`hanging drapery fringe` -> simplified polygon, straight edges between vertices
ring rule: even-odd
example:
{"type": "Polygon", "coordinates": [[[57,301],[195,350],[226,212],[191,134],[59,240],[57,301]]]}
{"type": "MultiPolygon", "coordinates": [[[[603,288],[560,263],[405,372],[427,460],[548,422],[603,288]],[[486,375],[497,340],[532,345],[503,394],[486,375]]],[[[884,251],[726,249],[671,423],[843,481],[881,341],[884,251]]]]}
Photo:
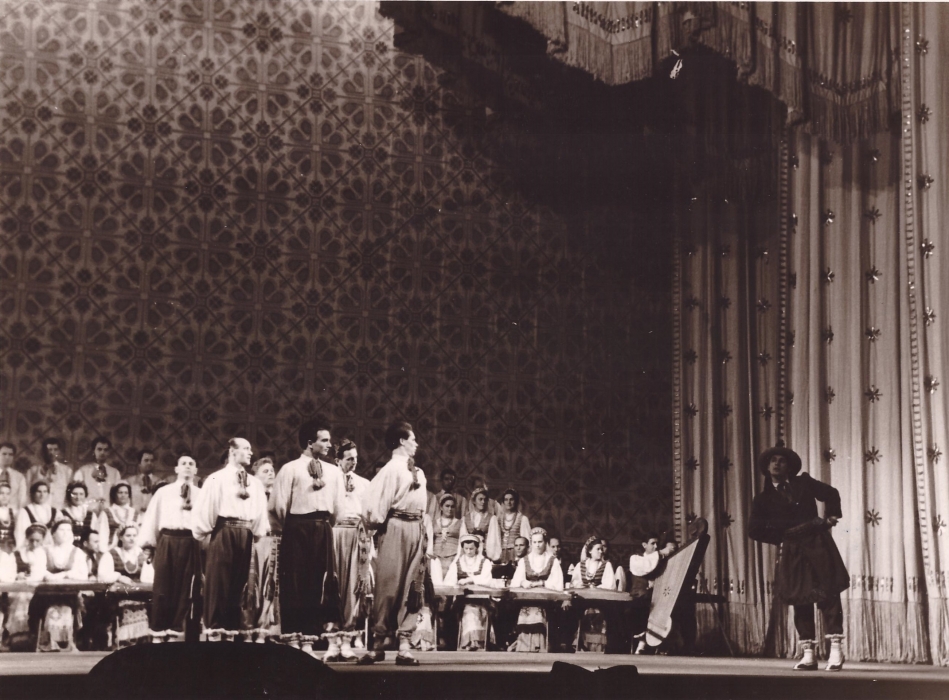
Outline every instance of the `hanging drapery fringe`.
{"type": "Polygon", "coordinates": [[[859,599],[843,599],[847,657],[855,660],[864,661],[869,660],[908,663],[918,663],[929,660],[929,650],[925,604],[908,602],[888,602],[859,599]]]}
{"type": "Polygon", "coordinates": [[[928,599],[929,615],[929,627],[930,647],[933,663],[944,666],[949,665],[949,599],[932,597],[928,599]]]}
{"type": "Polygon", "coordinates": [[[726,653],[730,651],[738,655],[749,656],[761,656],[764,650],[764,632],[759,621],[760,610],[755,604],[731,602],[726,604],[721,616],[718,608],[719,604],[700,604],[696,606],[697,644],[701,651],[717,653],[726,653]],[[728,649],[724,648],[723,634],[728,641],[728,649]]]}
{"type": "MultiPolygon", "coordinates": [[[[789,123],[804,122],[813,133],[842,142],[863,138],[888,129],[893,112],[898,111],[896,62],[899,53],[891,48],[899,19],[891,6],[876,7],[853,4],[844,10],[797,3],[694,3],[590,2],[550,3],[498,2],[499,11],[524,21],[548,39],[548,52],[566,64],[585,71],[609,85],[620,85],[657,75],[661,63],[678,51],[680,55],[692,45],[701,45],[737,63],[739,80],[766,89],[788,106],[789,123]],[[856,55],[857,60],[840,61],[840,55],[856,55]],[[833,29],[833,41],[827,41],[828,30],[833,29]]],[[[684,70],[688,70],[688,58],[684,59],[684,70]]]]}

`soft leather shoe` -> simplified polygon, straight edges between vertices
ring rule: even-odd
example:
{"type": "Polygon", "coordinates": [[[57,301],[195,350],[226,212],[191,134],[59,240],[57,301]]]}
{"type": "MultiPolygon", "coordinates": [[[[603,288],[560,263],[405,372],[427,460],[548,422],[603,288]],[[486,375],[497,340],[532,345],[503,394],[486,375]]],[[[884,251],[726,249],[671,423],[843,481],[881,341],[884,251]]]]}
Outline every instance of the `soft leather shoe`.
{"type": "Polygon", "coordinates": [[[396,656],[395,663],[398,666],[419,666],[420,662],[415,658],[411,656],[404,656],[400,654],[396,656]]]}
{"type": "Polygon", "coordinates": [[[385,653],[382,649],[368,652],[357,660],[357,665],[369,665],[386,660],[385,659],[385,653]]]}

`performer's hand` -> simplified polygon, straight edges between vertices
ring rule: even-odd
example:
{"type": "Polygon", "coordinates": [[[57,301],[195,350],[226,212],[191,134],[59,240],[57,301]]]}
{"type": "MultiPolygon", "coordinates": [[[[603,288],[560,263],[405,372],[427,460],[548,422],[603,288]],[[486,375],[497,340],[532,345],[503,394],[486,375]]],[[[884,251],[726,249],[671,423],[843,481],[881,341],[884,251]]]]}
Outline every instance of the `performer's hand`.
{"type": "Polygon", "coordinates": [[[830,516],[824,519],[831,527],[835,527],[838,522],[838,518],[835,516],[830,516]]]}
{"type": "Polygon", "coordinates": [[[566,611],[567,610],[568,610],[572,607],[571,602],[569,599],[562,602],[562,609],[566,611]]]}

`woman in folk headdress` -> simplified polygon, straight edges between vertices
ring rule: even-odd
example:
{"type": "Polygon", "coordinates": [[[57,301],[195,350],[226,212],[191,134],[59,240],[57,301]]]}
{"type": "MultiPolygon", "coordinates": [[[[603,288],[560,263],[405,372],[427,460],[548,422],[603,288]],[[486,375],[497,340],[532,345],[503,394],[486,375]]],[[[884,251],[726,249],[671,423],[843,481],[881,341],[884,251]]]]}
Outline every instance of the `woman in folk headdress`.
{"type": "Polygon", "coordinates": [[[749,536],[756,541],[779,545],[773,588],[776,601],[793,607],[795,624],[803,650],[803,657],[793,670],[816,670],[814,604],[821,610],[825,630],[831,643],[830,655],[825,670],[838,671],[842,668],[843,614],[839,593],[849,587],[849,576],[830,531],[842,516],[840,495],[836,488],[811,478],[807,473],[800,474],[802,463],[800,456],[780,443],[765,452],[758,459],[758,468],[766,477],[763,491],[754,498],[749,526],[749,536]],[[824,502],[824,518],[818,517],[817,500],[824,502]]]}
{"type": "Polygon", "coordinates": [[[519,511],[520,499],[518,492],[513,489],[507,489],[502,496],[502,504],[503,513],[498,519],[501,541],[501,555],[500,564],[517,564],[517,558],[514,548],[516,539],[521,536],[529,540],[531,536],[531,528],[528,518],[519,511]]]}
{"type": "MultiPolygon", "coordinates": [[[[573,569],[571,588],[575,589],[590,588],[614,590],[614,571],[610,562],[605,559],[606,543],[602,538],[594,536],[587,540],[584,549],[587,555],[573,569]]],[[[607,618],[598,607],[587,607],[581,618],[576,643],[577,651],[605,652],[607,639],[607,618]]]]}
{"type": "MultiPolygon", "coordinates": [[[[481,552],[481,538],[474,534],[465,534],[460,539],[461,551],[447,568],[444,580],[446,586],[464,586],[473,585],[490,586],[492,582],[492,563],[481,552]]],[[[486,649],[489,634],[487,609],[482,604],[468,603],[463,607],[458,639],[457,649],[473,651],[486,649]]]]}
{"type": "Polygon", "coordinates": [[[119,481],[110,488],[109,493],[110,506],[102,511],[99,520],[100,544],[104,553],[108,552],[111,548],[120,546],[119,537],[119,532],[127,526],[138,524],[141,515],[132,504],[132,486],[126,481],[119,481]]]}
{"type": "MultiPolygon", "coordinates": [[[[511,583],[511,588],[534,588],[541,587],[561,592],[564,588],[563,575],[557,559],[547,551],[548,534],[544,528],[537,527],[530,531],[530,552],[519,561],[511,583]]],[[[528,605],[520,609],[516,625],[517,638],[510,650],[529,652],[547,652],[546,617],[544,608],[528,605]]]]}
{"type": "Polygon", "coordinates": [[[479,536],[484,545],[482,554],[492,561],[498,561],[501,556],[501,549],[500,528],[495,513],[490,509],[486,489],[479,486],[472,491],[470,499],[470,506],[462,519],[461,536],[472,534],[479,536]]]}

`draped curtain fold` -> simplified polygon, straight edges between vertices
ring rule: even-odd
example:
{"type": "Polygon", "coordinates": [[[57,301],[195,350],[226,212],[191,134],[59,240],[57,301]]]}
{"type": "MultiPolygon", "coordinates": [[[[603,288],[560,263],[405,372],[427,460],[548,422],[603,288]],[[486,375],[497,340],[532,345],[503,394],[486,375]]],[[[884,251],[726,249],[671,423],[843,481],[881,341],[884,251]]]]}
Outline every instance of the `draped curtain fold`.
{"type": "MultiPolygon", "coordinates": [[[[942,258],[949,246],[945,225],[949,195],[949,133],[945,121],[949,81],[939,67],[949,58],[938,40],[948,28],[947,12],[933,5],[898,5],[901,60],[897,77],[901,110],[899,128],[840,144],[791,126],[778,148],[780,177],[772,212],[759,200],[726,207],[715,182],[692,190],[690,214],[679,218],[679,288],[675,291],[681,331],[675,370],[681,383],[679,489],[683,526],[690,513],[709,514],[715,537],[703,570],[710,591],[723,593],[730,603],[725,630],[734,649],[747,653],[795,653],[794,630],[783,607],[754,616],[753,605],[769,606],[775,549],[748,541],[733,514],[738,509],[745,518],[762,478],[754,471],[754,456],[781,437],[802,455],[806,471],[841,490],[844,517],[833,533],[851,575],[851,588],[843,593],[849,659],[949,664],[946,570],[949,541],[949,478],[947,474],[945,372],[947,367],[946,288],[942,258]],[[733,574],[748,574],[743,588],[733,588],[733,574]],[[770,369],[762,352],[778,359],[770,369]]],[[[708,615],[701,620],[707,636],[721,623],[708,615]]]]}

